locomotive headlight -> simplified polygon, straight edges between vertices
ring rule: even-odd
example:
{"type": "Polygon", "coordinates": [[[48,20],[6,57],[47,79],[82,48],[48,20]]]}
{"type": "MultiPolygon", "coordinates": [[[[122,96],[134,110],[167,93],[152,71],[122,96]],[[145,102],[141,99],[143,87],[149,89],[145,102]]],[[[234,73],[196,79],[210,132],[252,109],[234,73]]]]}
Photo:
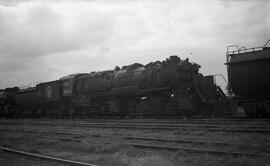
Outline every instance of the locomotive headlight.
{"type": "Polygon", "coordinates": [[[144,96],[140,98],[142,99],[140,100],[143,100],[148,99],[146,98],[148,97],[144,96]]]}

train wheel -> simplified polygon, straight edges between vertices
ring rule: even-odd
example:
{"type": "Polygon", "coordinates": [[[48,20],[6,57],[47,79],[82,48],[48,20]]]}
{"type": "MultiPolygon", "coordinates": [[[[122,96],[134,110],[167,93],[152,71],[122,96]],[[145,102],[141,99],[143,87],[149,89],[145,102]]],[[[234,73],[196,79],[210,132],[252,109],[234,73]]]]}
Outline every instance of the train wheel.
{"type": "Polygon", "coordinates": [[[10,119],[8,118],[12,118],[12,114],[11,109],[9,104],[8,104],[4,106],[4,110],[7,118],[10,119]]]}
{"type": "Polygon", "coordinates": [[[36,111],[36,117],[40,119],[44,117],[43,112],[44,111],[40,108],[39,107],[36,111]]]}
{"type": "Polygon", "coordinates": [[[122,99],[118,99],[120,100],[119,103],[119,116],[122,120],[127,114],[128,116],[128,113],[127,100],[123,98],[120,98],[122,99]]]}
{"type": "Polygon", "coordinates": [[[20,108],[18,107],[16,107],[15,110],[15,117],[18,118],[22,117],[21,114],[22,112],[20,108]]]}
{"type": "Polygon", "coordinates": [[[270,108],[268,108],[266,112],[266,117],[269,118],[270,116],[270,108]]]}
{"type": "Polygon", "coordinates": [[[267,117],[266,114],[266,110],[262,108],[258,108],[260,109],[257,109],[257,117],[260,118],[266,118],[267,117]]]}
{"type": "Polygon", "coordinates": [[[6,112],[4,107],[6,106],[1,106],[1,117],[6,118],[7,118],[7,112],[6,112]]]}
{"type": "Polygon", "coordinates": [[[75,112],[74,108],[69,108],[67,112],[67,116],[70,118],[73,118],[75,113],[75,112]]]}
{"type": "Polygon", "coordinates": [[[137,114],[137,104],[136,100],[129,100],[127,104],[127,113],[130,118],[135,118],[137,114]]]}
{"type": "Polygon", "coordinates": [[[0,118],[5,117],[4,110],[4,109],[1,105],[0,107],[0,118]]]}

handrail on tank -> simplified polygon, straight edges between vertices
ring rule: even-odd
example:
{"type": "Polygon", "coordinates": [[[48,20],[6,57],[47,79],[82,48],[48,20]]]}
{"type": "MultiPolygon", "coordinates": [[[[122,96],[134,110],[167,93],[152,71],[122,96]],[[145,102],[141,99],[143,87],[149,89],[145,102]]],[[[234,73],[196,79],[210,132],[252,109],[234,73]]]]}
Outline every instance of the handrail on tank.
{"type": "Polygon", "coordinates": [[[232,51],[229,51],[230,48],[236,47],[237,49],[235,50],[239,50],[239,49],[238,45],[231,45],[227,46],[227,53],[232,51]]]}
{"type": "Polygon", "coordinates": [[[221,76],[227,85],[228,83],[228,82],[223,75],[224,74],[214,74],[212,75],[216,77],[217,76],[221,76]]]}
{"type": "Polygon", "coordinates": [[[234,51],[231,51],[227,52],[227,55],[231,55],[243,53],[249,52],[262,51],[264,47],[260,47],[246,48],[243,49],[243,47],[240,47],[242,48],[234,51]]]}
{"type": "Polygon", "coordinates": [[[230,62],[229,61],[229,55],[228,57],[229,53],[230,52],[232,51],[229,51],[229,49],[234,47],[237,48],[238,51],[238,45],[230,45],[228,46],[227,46],[226,59],[226,63],[230,62]]]}
{"type": "Polygon", "coordinates": [[[239,48],[238,51],[241,51],[242,49],[246,50],[247,49],[243,46],[239,48]]]}
{"type": "Polygon", "coordinates": [[[229,60],[229,55],[232,55],[237,54],[250,52],[261,51],[267,46],[270,41],[270,39],[269,39],[264,46],[260,47],[247,48],[243,47],[238,48],[238,45],[231,45],[227,46],[227,51],[226,56],[227,64],[229,60]],[[229,47],[230,48],[232,47],[236,47],[237,49],[233,51],[229,51],[229,47]]]}
{"type": "Polygon", "coordinates": [[[270,39],[269,39],[263,47],[266,47],[267,45],[270,41],[270,39]]]}

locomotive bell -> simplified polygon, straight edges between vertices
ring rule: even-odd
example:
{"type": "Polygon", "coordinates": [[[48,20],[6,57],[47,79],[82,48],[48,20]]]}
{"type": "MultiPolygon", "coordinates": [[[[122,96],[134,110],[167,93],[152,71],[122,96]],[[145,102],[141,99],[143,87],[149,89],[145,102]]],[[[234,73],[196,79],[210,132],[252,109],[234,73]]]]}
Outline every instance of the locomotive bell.
{"type": "Polygon", "coordinates": [[[169,57],[170,61],[177,62],[181,60],[180,57],[177,56],[177,55],[173,55],[169,57]]]}

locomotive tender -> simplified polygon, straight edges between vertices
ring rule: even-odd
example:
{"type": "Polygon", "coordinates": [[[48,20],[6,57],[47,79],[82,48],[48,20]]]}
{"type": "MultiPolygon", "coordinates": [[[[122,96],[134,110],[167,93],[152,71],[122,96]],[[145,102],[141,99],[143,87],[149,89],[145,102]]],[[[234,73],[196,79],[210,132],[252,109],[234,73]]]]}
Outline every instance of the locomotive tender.
{"type": "Polygon", "coordinates": [[[227,61],[226,66],[227,64],[229,87],[234,95],[234,99],[240,107],[244,109],[246,114],[255,117],[270,117],[270,47],[266,47],[270,40],[262,47],[246,48],[242,47],[240,48],[236,45],[228,46],[226,55],[227,61]],[[228,51],[232,47],[237,49],[233,51],[228,51]]]}
{"type": "Polygon", "coordinates": [[[35,87],[23,89],[16,88],[7,88],[1,91],[0,99],[1,103],[0,111],[2,116],[13,117],[110,117],[171,117],[222,113],[221,106],[226,97],[220,87],[215,84],[214,80],[214,76],[203,76],[199,71],[200,66],[195,63],[191,63],[188,59],[182,60],[177,56],[172,56],[163,61],[152,62],[146,65],[135,63],[121,68],[117,67],[113,70],[71,75],[54,81],[37,84],[35,87]]]}

